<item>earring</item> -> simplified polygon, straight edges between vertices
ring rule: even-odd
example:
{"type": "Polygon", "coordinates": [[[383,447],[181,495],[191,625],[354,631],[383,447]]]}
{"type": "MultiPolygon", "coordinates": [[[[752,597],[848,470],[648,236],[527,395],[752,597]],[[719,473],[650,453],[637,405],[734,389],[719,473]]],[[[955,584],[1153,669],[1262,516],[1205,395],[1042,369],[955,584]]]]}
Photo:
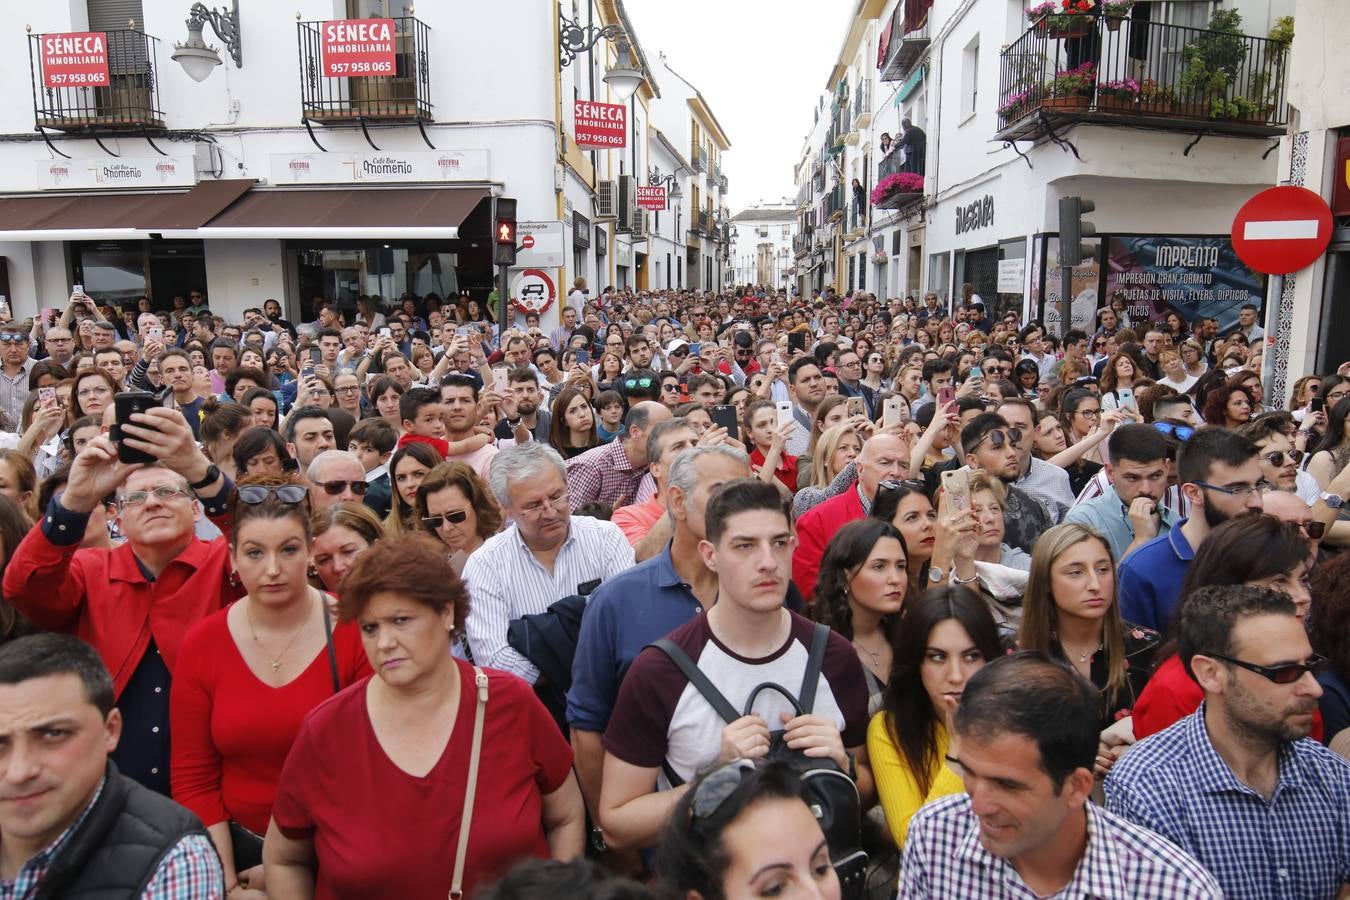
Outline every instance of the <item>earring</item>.
{"type": "Polygon", "coordinates": [[[315,564],[311,562],[308,567],[307,572],[308,577],[312,579],[317,578],[319,573],[315,564]]]}
{"type": "Polygon", "coordinates": [[[231,570],[227,578],[230,587],[236,590],[243,590],[243,585],[236,570],[231,570]]]}

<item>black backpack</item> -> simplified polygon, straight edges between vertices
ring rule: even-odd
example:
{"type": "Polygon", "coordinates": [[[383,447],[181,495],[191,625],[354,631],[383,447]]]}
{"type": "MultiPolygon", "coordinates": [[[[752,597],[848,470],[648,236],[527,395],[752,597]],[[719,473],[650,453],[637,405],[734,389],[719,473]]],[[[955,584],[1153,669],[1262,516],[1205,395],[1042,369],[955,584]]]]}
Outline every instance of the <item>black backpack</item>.
{"type": "MultiPolygon", "coordinates": [[[[862,848],[860,799],[855,782],[831,760],[808,757],[788,746],[782,730],[773,732],[767,759],[787,761],[796,769],[811,808],[827,840],[831,862],[840,880],[843,900],[853,900],[864,895],[869,856],[862,848]]],[[[796,697],[784,687],[772,682],[759,683],[749,694],[743,713],[738,712],[678,645],[664,638],[649,645],[665,653],[720,716],[729,724],[750,713],[759,694],[766,690],[776,691],[788,700],[797,715],[811,714],[819,682],[826,647],[831,631],[827,625],[816,624],[802,686],[796,697]]],[[[673,787],[684,782],[666,762],[662,768],[673,787]]]]}

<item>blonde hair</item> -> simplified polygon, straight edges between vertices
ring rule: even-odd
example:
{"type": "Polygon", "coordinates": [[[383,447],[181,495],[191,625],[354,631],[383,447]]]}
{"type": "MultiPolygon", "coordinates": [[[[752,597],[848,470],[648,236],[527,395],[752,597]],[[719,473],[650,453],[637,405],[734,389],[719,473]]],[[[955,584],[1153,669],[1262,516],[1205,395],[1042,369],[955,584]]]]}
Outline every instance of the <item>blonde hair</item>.
{"type": "Polygon", "coordinates": [[[976,493],[987,490],[992,494],[999,508],[1006,510],[1007,490],[1006,485],[1000,480],[990,476],[986,470],[971,470],[968,475],[969,494],[972,498],[976,493]]]}
{"type": "Polygon", "coordinates": [[[1035,542],[1023,604],[1023,613],[1017,641],[1022,649],[1037,650],[1052,655],[1052,642],[1058,643],[1058,609],[1053,596],[1051,570],[1056,560],[1070,548],[1084,541],[1095,540],[1104,548],[1112,567],[1112,594],[1110,606],[1103,618],[1101,640],[1105,653],[1108,673],[1107,682],[1100,692],[1113,705],[1121,692],[1127,690],[1124,638],[1124,629],[1119,610],[1118,595],[1118,581],[1115,576],[1115,560],[1108,541],[1096,531],[1082,524],[1065,523],[1048,529],[1035,542]]]}
{"type": "MultiPolygon", "coordinates": [[[[812,484],[818,487],[827,487],[838,473],[832,469],[832,459],[845,436],[859,437],[854,426],[845,423],[833,426],[821,433],[811,456],[811,468],[812,484]]],[[[858,437],[860,446],[863,441],[858,437]]]]}

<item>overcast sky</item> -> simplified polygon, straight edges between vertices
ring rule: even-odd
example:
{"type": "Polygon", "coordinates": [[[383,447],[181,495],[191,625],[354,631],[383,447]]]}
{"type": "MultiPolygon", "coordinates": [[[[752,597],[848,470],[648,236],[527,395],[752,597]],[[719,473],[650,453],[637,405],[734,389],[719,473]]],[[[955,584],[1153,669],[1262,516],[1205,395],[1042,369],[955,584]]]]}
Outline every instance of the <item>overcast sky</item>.
{"type": "Polygon", "coordinates": [[[729,180],[728,207],[733,214],[758,201],[776,202],[783,196],[795,197],[793,167],[808,129],[815,100],[824,88],[855,4],[850,0],[690,0],[676,5],[668,0],[625,0],[625,5],[641,46],[654,67],[659,51],[665,51],[669,65],[702,92],[733,146],[723,165],[729,180]]]}

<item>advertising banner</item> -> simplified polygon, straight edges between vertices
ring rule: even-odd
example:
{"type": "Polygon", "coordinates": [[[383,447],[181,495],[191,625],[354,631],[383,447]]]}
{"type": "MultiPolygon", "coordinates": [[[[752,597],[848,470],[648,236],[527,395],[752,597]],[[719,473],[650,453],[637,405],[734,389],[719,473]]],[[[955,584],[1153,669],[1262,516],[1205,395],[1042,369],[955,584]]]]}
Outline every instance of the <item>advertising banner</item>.
{"type": "Polygon", "coordinates": [[[667,208],[667,188],[661,184],[657,186],[638,186],[636,190],[636,200],[639,207],[646,210],[663,211],[667,208]]]}
{"type": "Polygon", "coordinates": [[[104,32],[43,34],[40,39],[43,85],[48,88],[79,86],[106,86],[110,85],[107,36],[104,32]]]}
{"type": "Polygon", "coordinates": [[[394,28],[392,20],[374,18],[357,20],[346,19],[324,21],[321,26],[321,67],[324,77],[391,76],[395,74],[394,28]]]}
{"type": "Polygon", "coordinates": [[[385,182],[473,182],[489,180],[489,150],[478,150],[343,152],[288,154],[271,154],[270,159],[271,181],[275,184],[385,182]]]}
{"type": "Polygon", "coordinates": [[[70,190],[95,188],[191,186],[197,181],[194,160],[191,156],[172,157],[135,157],[43,160],[36,162],[36,185],[43,190],[70,190]]]}
{"type": "Polygon", "coordinates": [[[1230,237],[1146,236],[1146,237],[1109,237],[1104,300],[1109,301],[1119,293],[1127,304],[1127,314],[1132,322],[1161,320],[1168,311],[1175,311],[1190,324],[1204,317],[1216,317],[1221,332],[1237,325],[1239,307],[1250,302],[1262,309],[1265,292],[1265,277],[1253,272],[1237,258],[1230,237]]]}
{"type": "MultiPolygon", "coordinates": [[[[1100,277],[1100,267],[1096,259],[1083,261],[1072,269],[1071,284],[1070,328],[1091,331],[1095,329],[1094,318],[1098,303],[1098,288],[1100,277]]],[[[1061,296],[1061,271],[1058,259],[1059,241],[1056,236],[1046,237],[1046,269],[1044,281],[1042,321],[1050,332],[1057,335],[1061,331],[1059,303],[1061,296]]],[[[1095,238],[1083,241],[1085,246],[1094,247],[1099,243],[1095,238]]]]}
{"type": "Polygon", "coordinates": [[[575,100],[574,105],[574,132],[577,146],[586,149],[605,149],[622,148],[626,146],[626,107],[621,104],[614,104],[585,100],[575,100]]]}

